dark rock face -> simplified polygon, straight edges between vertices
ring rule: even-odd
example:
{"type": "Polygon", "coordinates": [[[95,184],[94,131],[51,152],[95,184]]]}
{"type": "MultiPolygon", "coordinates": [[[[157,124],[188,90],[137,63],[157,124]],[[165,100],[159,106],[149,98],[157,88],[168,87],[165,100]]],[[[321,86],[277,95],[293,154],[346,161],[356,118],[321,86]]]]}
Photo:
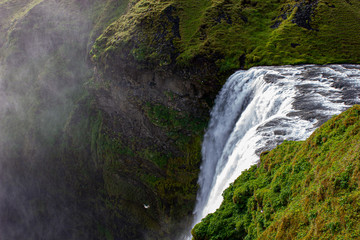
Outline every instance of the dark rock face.
{"type": "MultiPolygon", "coordinates": [[[[137,69],[135,63],[131,66],[128,61],[124,66],[118,60],[119,65],[113,73],[97,74],[96,82],[104,87],[91,90],[96,99],[96,105],[103,112],[104,124],[108,130],[106,134],[111,137],[121,136],[121,141],[124,146],[130,146],[134,151],[139,152],[149,149],[154,149],[165,156],[170,155],[174,158],[184,158],[184,151],[179,145],[179,140],[170,136],[168,131],[174,131],[157,124],[149,115],[148,106],[160,106],[180,114],[185,114],[195,119],[206,119],[210,108],[206,100],[206,93],[200,83],[171,72],[159,72],[148,69],[137,69]],[[112,79],[106,83],[105,79],[112,79]]],[[[142,206],[144,203],[148,204],[150,198],[157,199],[152,201],[151,208],[158,216],[155,220],[164,228],[164,232],[168,231],[168,227],[176,222],[176,216],[168,226],[162,225],[165,217],[169,217],[171,208],[178,206],[178,198],[170,202],[160,197],[156,190],[148,186],[136,175],[139,170],[155,176],[167,178],[167,170],[157,168],[147,159],[140,157],[133,157],[131,162],[132,167],[118,170],[117,174],[126,176],[134,181],[133,186],[142,185],[141,188],[148,190],[148,195],[137,195],[136,200],[128,199],[138,206],[142,206]],[[164,209],[161,209],[157,201],[161,201],[164,209]]],[[[194,135],[193,129],[179,128],[176,133],[188,137],[191,142],[194,135]]],[[[179,214],[191,214],[193,201],[188,201],[189,212],[179,214]]],[[[189,166],[181,165],[183,173],[189,171],[189,166]]],[[[150,212],[144,212],[144,216],[154,217],[150,212]]],[[[182,229],[181,223],[177,223],[178,230],[182,229]]],[[[191,184],[196,186],[196,177],[191,184]]],[[[158,119],[166,122],[171,120],[165,119],[158,119]]],[[[120,157],[117,161],[126,161],[120,157]]],[[[148,232],[148,226],[143,231],[148,232]]],[[[126,224],[133,224],[132,220],[126,224]]]]}
{"type": "Polygon", "coordinates": [[[313,14],[313,10],[316,8],[318,1],[316,0],[314,1],[310,1],[309,3],[305,3],[304,1],[299,4],[297,4],[294,6],[299,8],[298,9],[295,15],[293,22],[297,24],[299,26],[305,28],[309,30],[315,30],[311,27],[310,22],[311,24],[311,18],[313,14]]]}
{"type": "MultiPolygon", "coordinates": [[[[295,5],[290,5],[290,4],[285,7],[284,6],[281,10],[282,14],[281,14],[277,17],[275,23],[270,27],[275,29],[279,27],[283,20],[286,20],[291,15],[293,11],[297,8],[294,18],[292,22],[296,24],[300,27],[302,27],[308,30],[316,30],[311,25],[312,17],[314,17],[314,10],[316,9],[318,2],[318,0],[311,0],[309,1],[303,0],[301,1],[296,1],[295,5]]],[[[296,47],[296,45],[294,46],[291,47],[296,47]]]]}
{"type": "MultiPolygon", "coordinates": [[[[160,235],[174,239],[176,234],[181,234],[191,223],[191,217],[196,195],[197,185],[197,175],[199,167],[201,142],[195,139],[201,139],[212,101],[220,85],[215,79],[208,81],[205,85],[203,80],[215,74],[216,68],[212,68],[208,62],[201,58],[195,58],[192,65],[180,68],[174,64],[177,54],[174,50],[173,43],[179,36],[179,20],[174,13],[176,8],[169,6],[160,14],[159,27],[151,47],[158,49],[159,59],[145,62],[135,59],[126,46],[121,51],[107,57],[106,63],[96,62],[94,86],[90,90],[96,101],[97,108],[102,112],[104,133],[110,138],[117,139],[121,142],[122,147],[130,148],[135,153],[131,156],[116,155],[115,159],[123,168],[111,166],[112,175],[104,181],[115,187],[117,179],[121,179],[120,183],[129,185],[129,191],[134,193],[129,198],[125,192],[114,193],[116,198],[126,199],[126,203],[122,202],[118,203],[113,207],[122,209],[129,204],[139,209],[132,213],[134,217],[130,218],[119,217],[132,230],[134,225],[144,236],[156,239],[160,235]],[[150,151],[158,153],[167,159],[168,164],[163,167],[156,166],[147,156],[139,154],[150,151]],[[144,181],[143,176],[153,176],[158,179],[155,186],[144,181]],[[163,55],[169,57],[161,68],[156,63],[163,55]],[[144,209],[143,204],[150,205],[149,209],[144,209]],[[137,226],[137,222],[144,222],[142,226],[137,226]],[[135,190],[140,188],[145,191],[135,190]]],[[[137,44],[134,37],[128,44],[133,46],[137,44]]],[[[130,236],[123,239],[135,239],[129,232],[130,236]]]]}

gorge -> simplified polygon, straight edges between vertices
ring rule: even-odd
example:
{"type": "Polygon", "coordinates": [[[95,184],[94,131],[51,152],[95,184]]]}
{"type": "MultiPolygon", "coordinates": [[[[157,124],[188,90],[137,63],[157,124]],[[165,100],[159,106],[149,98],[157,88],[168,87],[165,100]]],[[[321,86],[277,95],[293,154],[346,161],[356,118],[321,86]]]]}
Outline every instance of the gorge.
{"type": "MultiPolygon", "coordinates": [[[[259,172],[273,165],[287,167],[287,159],[267,159],[277,154],[266,151],[284,140],[302,140],[334,114],[338,114],[358,102],[357,74],[360,61],[360,2],[355,0],[83,0],[0,0],[0,239],[70,239],[84,240],[99,239],[114,240],[153,239],[164,240],[181,238],[192,228],[194,207],[197,221],[219,206],[223,189],[230,186],[224,193],[224,210],[214,214],[229,220],[229,226],[240,229],[255,239],[254,228],[245,226],[259,224],[259,234],[267,226],[255,209],[261,209],[260,195],[254,187],[262,184],[248,183],[256,173],[259,182],[264,176],[259,172]],[[233,171],[229,164],[242,153],[237,147],[250,150],[243,153],[253,156],[245,166],[233,171]],[[244,222],[235,219],[240,209],[245,209],[242,199],[260,206],[251,208],[244,222]],[[237,189],[240,181],[245,184],[244,191],[237,189]],[[231,184],[244,168],[249,169],[231,184]],[[206,177],[217,174],[218,180],[206,177]],[[266,160],[257,162],[259,154],[266,160]],[[223,87],[219,100],[214,100],[223,87]],[[222,99],[232,104],[221,103],[222,99]],[[207,156],[215,158],[209,162],[207,156]]],[[[194,237],[208,239],[220,233],[244,237],[222,228],[223,218],[210,215],[203,220],[212,227],[201,224],[194,228],[194,237]],[[218,231],[208,232],[214,226],[218,231]]],[[[336,191],[352,194],[355,184],[349,174],[357,173],[355,160],[353,168],[337,168],[344,176],[331,175],[336,191]]],[[[289,185],[270,186],[275,195],[280,194],[281,210],[290,199],[289,185]]],[[[328,147],[333,138],[315,136],[313,148],[299,147],[299,152],[328,147]]],[[[332,231],[343,229],[344,223],[327,218],[323,225],[332,231]]],[[[355,126],[357,120],[355,107],[350,118],[345,121],[347,127],[355,126]]],[[[309,165],[304,163],[289,172],[288,176],[295,176],[309,165]]],[[[343,142],[350,146],[357,135],[352,129],[343,142]]],[[[326,210],[309,214],[309,219],[318,220],[314,216],[327,216],[326,210]]],[[[318,189],[317,198],[336,199],[318,189]]],[[[277,148],[282,149],[298,144],[286,141],[277,148]]],[[[345,216],[355,223],[356,217],[346,211],[345,216]]],[[[311,182],[311,172],[303,178],[311,182]]],[[[320,161],[314,168],[326,165],[320,161]]]]}

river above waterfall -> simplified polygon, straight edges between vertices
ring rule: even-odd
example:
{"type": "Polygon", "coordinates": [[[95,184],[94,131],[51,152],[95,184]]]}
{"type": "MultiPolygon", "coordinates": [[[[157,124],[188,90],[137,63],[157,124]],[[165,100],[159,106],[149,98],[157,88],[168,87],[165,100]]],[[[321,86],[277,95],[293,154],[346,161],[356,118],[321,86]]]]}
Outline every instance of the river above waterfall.
{"type": "Polygon", "coordinates": [[[194,212],[195,217],[194,225],[209,213],[214,212],[220,205],[222,201],[222,193],[242,172],[258,162],[260,153],[273,148],[285,140],[303,140],[310,136],[315,129],[334,115],[340,113],[355,104],[360,104],[360,65],[330,65],[326,66],[308,65],[301,66],[255,67],[249,70],[236,72],[229,78],[216,99],[214,108],[211,113],[211,118],[203,142],[202,151],[203,161],[198,181],[200,188],[197,198],[197,202],[194,212]]]}

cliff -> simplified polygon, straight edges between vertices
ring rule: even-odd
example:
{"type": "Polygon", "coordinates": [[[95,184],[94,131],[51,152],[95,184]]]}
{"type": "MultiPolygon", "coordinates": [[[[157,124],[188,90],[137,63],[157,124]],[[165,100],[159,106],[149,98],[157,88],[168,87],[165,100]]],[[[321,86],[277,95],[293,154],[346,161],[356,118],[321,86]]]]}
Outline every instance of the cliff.
{"type": "Polygon", "coordinates": [[[2,188],[2,210],[7,209],[1,220],[8,223],[4,228],[3,239],[19,238],[38,239],[42,237],[66,239],[173,239],[189,225],[197,191],[197,179],[201,158],[201,140],[215,96],[232,70],[259,65],[269,65],[311,63],[357,63],[360,58],[359,17],[360,3],[355,0],[300,1],[284,0],[222,0],[216,1],[150,0],[2,0],[0,4],[1,99],[4,103],[0,110],[2,120],[0,125],[2,162],[2,184],[9,183],[2,188]]]}
{"type": "MultiPolygon", "coordinates": [[[[360,27],[358,19],[360,7],[357,1],[228,1],[183,1],[179,0],[159,1],[141,1],[130,1],[131,7],[128,12],[107,27],[95,42],[90,52],[96,71],[91,88],[96,98],[96,104],[102,111],[107,134],[114,138],[118,139],[114,146],[118,148],[130,148],[134,154],[129,156],[118,154],[110,158],[121,159],[125,166],[121,168],[114,166],[113,170],[125,178],[130,175],[121,173],[136,159],[139,165],[131,170],[134,177],[133,192],[137,187],[136,182],[140,182],[153,192],[154,199],[160,199],[161,204],[156,207],[159,215],[168,218],[175,228],[168,226],[166,232],[181,231],[182,226],[177,221],[191,214],[196,192],[196,178],[200,161],[200,147],[201,139],[214,98],[227,76],[236,69],[260,65],[267,65],[313,63],[321,64],[342,62],[353,63],[359,62],[360,56],[359,50],[360,40],[357,35],[360,27]],[[137,152],[147,152],[146,156],[137,152]]],[[[117,184],[111,179],[107,179],[110,185],[117,184]]],[[[140,198],[136,204],[140,205],[145,196],[140,198]]],[[[116,196],[122,196],[120,191],[116,196]]]]}
{"type": "Polygon", "coordinates": [[[92,121],[95,110],[91,109],[91,98],[86,92],[84,85],[93,74],[92,68],[87,61],[88,51],[87,47],[93,40],[92,36],[119,17],[126,9],[115,1],[68,1],[14,0],[0,2],[0,61],[0,97],[1,101],[0,112],[0,166],[1,172],[0,203],[1,239],[100,239],[107,234],[105,226],[110,214],[106,210],[103,198],[104,186],[101,168],[92,159],[89,132],[89,125],[92,121]],[[75,122],[83,124],[76,131],[68,132],[76,127],[75,122]],[[75,118],[77,108],[81,118],[75,118]],[[75,145],[75,138],[82,144],[75,145]]]}

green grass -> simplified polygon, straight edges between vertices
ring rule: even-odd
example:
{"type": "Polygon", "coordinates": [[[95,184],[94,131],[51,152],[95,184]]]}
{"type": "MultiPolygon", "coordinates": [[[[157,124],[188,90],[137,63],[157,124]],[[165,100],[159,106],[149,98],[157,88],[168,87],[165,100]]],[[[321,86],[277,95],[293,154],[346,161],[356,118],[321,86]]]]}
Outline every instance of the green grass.
{"type": "Polygon", "coordinates": [[[191,1],[182,0],[178,2],[182,11],[181,12],[181,26],[180,33],[182,37],[182,41],[189,43],[189,42],[193,37],[197,31],[203,17],[204,13],[205,13],[207,8],[211,6],[212,1],[211,0],[207,0],[191,1]]]}
{"type": "Polygon", "coordinates": [[[212,1],[208,0],[196,1],[173,0],[161,1],[147,1],[141,0],[129,12],[111,25],[95,43],[92,54],[95,62],[107,65],[115,56],[130,59],[132,53],[136,53],[133,58],[139,66],[160,69],[169,66],[177,65],[183,67],[190,66],[200,57],[217,66],[220,75],[239,68],[248,68],[258,65],[270,65],[312,63],[318,64],[337,63],[355,63],[360,61],[360,39],[358,35],[360,28],[360,2],[353,0],[349,1],[335,0],[326,1],[320,0],[315,5],[313,1],[304,1],[308,5],[313,4],[310,25],[313,29],[307,29],[298,25],[293,22],[300,5],[299,1],[287,0],[224,0],[212,1]],[[171,18],[180,18],[177,24],[171,18]],[[279,23],[277,28],[272,27],[275,23],[279,23]],[[178,27],[180,36],[177,36],[176,29],[178,27]],[[140,50],[147,45],[146,51],[140,50]],[[174,7],[169,14],[169,7],[174,7]],[[286,16],[285,20],[280,16],[286,16]]]}
{"type": "MultiPolygon", "coordinates": [[[[322,64],[348,62],[353,63],[359,62],[359,51],[356,50],[360,43],[360,39],[357,35],[360,29],[359,23],[360,17],[358,10],[360,6],[359,2],[355,2],[351,5],[343,1],[334,1],[328,1],[326,5],[325,2],[319,1],[312,24],[315,30],[308,30],[304,28],[299,28],[296,24],[292,23],[293,15],[271,33],[265,46],[260,46],[251,54],[253,58],[256,56],[261,59],[259,65],[279,65],[285,62],[290,64],[307,63],[313,63],[322,64]],[[328,7],[328,4],[334,4],[335,8],[328,7]],[[299,44],[295,47],[291,47],[291,44],[299,44]]],[[[250,66],[259,64],[255,62],[250,64],[250,66]]]]}
{"type": "Polygon", "coordinates": [[[221,206],[216,212],[205,217],[192,231],[195,240],[204,239],[342,239],[356,239],[360,237],[359,213],[360,209],[359,201],[360,153],[360,106],[357,105],[340,115],[334,117],[314,132],[310,138],[302,142],[286,141],[273,150],[262,154],[260,159],[261,163],[259,167],[255,166],[244,172],[238,178],[223,194],[224,200],[221,206]]]}
{"type": "Polygon", "coordinates": [[[123,0],[119,1],[115,0],[106,0],[108,1],[97,0],[92,9],[90,15],[94,24],[94,26],[91,33],[90,34],[90,44],[92,45],[94,40],[98,37],[105,28],[121,16],[126,13],[127,8],[129,3],[129,0],[123,0]]]}

